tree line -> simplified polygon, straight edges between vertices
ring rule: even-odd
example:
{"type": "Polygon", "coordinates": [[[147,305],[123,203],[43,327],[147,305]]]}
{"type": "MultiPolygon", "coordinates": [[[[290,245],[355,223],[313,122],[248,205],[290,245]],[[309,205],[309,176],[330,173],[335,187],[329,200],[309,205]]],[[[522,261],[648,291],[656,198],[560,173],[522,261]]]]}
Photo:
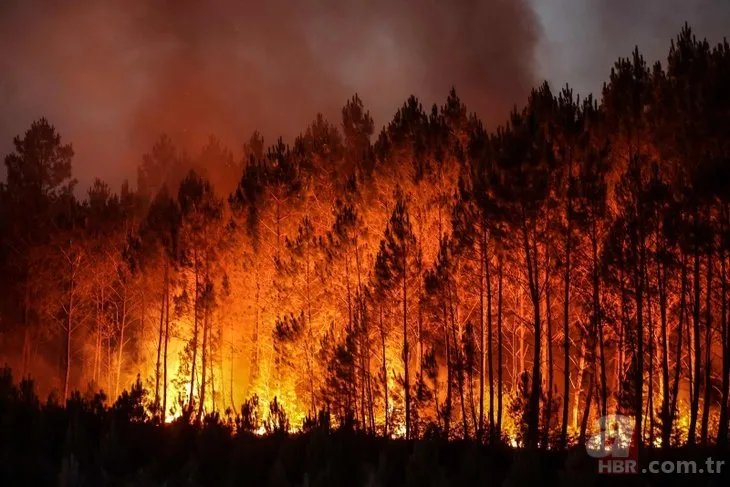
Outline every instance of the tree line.
{"type": "Polygon", "coordinates": [[[326,410],[337,424],[349,424],[370,434],[414,438],[438,436],[535,447],[585,442],[598,417],[618,413],[635,417],[643,444],[727,443],[730,384],[730,332],[728,328],[728,267],[730,232],[730,46],[698,40],[686,25],[671,45],[666,62],[648,66],[638,50],[616,62],[598,100],[542,83],[500,127],[486,128],[452,90],[444,104],[427,110],[411,96],[379,133],[359,96],[348,99],[336,126],[319,115],[290,146],[279,139],[270,146],[255,132],[236,156],[213,137],[197,155],[182,150],[162,135],[138,166],[136,190],[125,184],[117,194],[99,179],[78,199],[72,172],[73,150],[45,118],[33,123],[6,158],[7,182],[0,187],[1,254],[0,354],[24,377],[30,375],[65,400],[75,389],[104,390],[116,396],[138,372],[146,382],[154,416],[200,418],[213,411],[238,411],[260,399],[283,405],[295,424],[326,410]]]}

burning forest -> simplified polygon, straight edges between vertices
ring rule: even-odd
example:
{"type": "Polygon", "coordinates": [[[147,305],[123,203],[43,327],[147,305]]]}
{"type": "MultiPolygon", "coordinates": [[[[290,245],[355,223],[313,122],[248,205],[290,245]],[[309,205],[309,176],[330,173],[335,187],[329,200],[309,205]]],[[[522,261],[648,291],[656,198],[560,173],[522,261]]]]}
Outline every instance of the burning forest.
{"type": "Polygon", "coordinates": [[[640,448],[727,445],[730,397],[730,309],[730,46],[698,40],[687,26],[672,43],[666,62],[649,67],[638,50],[615,64],[599,99],[542,84],[500,126],[486,127],[452,91],[440,106],[426,107],[410,96],[381,131],[377,131],[365,101],[356,95],[346,101],[338,121],[317,117],[290,145],[254,132],[238,154],[214,137],[195,151],[186,151],[163,134],[139,162],[136,181],[116,191],[99,179],[82,195],[73,176],[73,146],[44,118],[14,139],[14,150],[5,157],[7,180],[0,188],[0,360],[8,365],[0,380],[0,413],[32,397],[43,408],[126,411],[132,419],[161,429],[213,423],[259,435],[308,431],[319,426],[351,431],[375,440],[432,438],[557,451],[583,444],[598,430],[598,418],[617,413],[634,418],[640,448]]]}

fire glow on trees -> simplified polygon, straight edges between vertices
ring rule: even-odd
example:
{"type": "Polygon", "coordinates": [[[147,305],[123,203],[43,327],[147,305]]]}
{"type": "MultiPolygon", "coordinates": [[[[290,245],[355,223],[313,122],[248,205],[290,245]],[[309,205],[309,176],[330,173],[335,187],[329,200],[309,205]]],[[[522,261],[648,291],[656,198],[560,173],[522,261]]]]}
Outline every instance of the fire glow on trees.
{"type": "Polygon", "coordinates": [[[616,64],[600,104],[589,98],[579,101],[567,87],[556,95],[546,84],[533,91],[524,110],[514,112],[504,126],[489,134],[452,92],[443,106],[428,113],[411,97],[372,143],[373,122],[357,96],[346,103],[339,128],[319,116],[290,147],[279,141],[267,149],[259,133],[249,139],[240,163],[213,138],[196,158],[180,152],[163,136],[139,165],[137,192],[125,186],[118,196],[98,180],[82,202],[74,198],[70,150],[44,119],[34,124],[6,159],[8,182],[2,187],[3,291],[3,357],[23,375],[31,374],[66,398],[74,388],[104,389],[114,396],[139,373],[152,397],[152,410],[166,421],[221,411],[257,418],[254,433],[297,428],[325,409],[337,424],[350,423],[370,433],[413,438],[436,432],[451,438],[508,439],[514,445],[561,445],[587,437],[597,417],[615,412],[637,416],[646,444],[726,440],[730,365],[727,274],[730,210],[728,179],[730,127],[730,49],[726,43],[713,49],[684,30],[672,48],[666,69],[649,70],[638,53],[616,64]]]}

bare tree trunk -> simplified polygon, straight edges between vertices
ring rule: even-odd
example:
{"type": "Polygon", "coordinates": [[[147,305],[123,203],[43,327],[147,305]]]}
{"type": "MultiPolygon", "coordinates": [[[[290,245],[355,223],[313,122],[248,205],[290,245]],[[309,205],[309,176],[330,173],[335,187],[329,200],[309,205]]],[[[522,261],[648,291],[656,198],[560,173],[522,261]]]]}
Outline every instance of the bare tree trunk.
{"type": "Polygon", "coordinates": [[[199,297],[199,275],[197,253],[197,249],[194,253],[194,284],[195,288],[194,293],[194,301],[193,310],[194,314],[193,325],[192,356],[191,362],[190,393],[188,404],[189,414],[192,414],[194,405],[195,377],[195,372],[197,359],[198,339],[199,297]]]}
{"type": "Polygon", "coordinates": [[[23,310],[23,343],[22,366],[22,377],[26,377],[29,370],[31,359],[30,319],[29,321],[30,307],[30,287],[27,281],[27,276],[23,286],[24,287],[23,310]]]}
{"type": "Polygon", "coordinates": [[[548,265],[546,267],[545,293],[546,307],[546,323],[547,327],[546,334],[546,346],[548,366],[547,391],[545,410],[543,442],[543,447],[548,448],[550,440],[550,433],[552,414],[552,406],[554,382],[554,373],[553,350],[552,344],[553,338],[552,323],[551,300],[548,265]]]}
{"type": "Polygon", "coordinates": [[[567,445],[568,418],[570,391],[570,327],[569,319],[570,297],[571,257],[572,242],[571,225],[572,219],[570,216],[572,213],[572,208],[569,202],[568,207],[568,221],[566,238],[565,259],[563,320],[563,343],[564,361],[563,365],[564,369],[563,374],[563,399],[562,418],[560,442],[561,449],[565,449],[567,445]]]}
{"type": "Polygon", "coordinates": [[[72,290],[69,299],[69,309],[67,314],[66,335],[66,360],[65,365],[64,388],[64,401],[68,399],[69,395],[69,390],[70,374],[72,355],[72,340],[73,308],[74,304],[73,295],[73,281],[71,282],[72,290]]]}
{"type": "MultiPolygon", "coordinates": [[[[98,387],[101,363],[102,331],[102,315],[104,299],[103,294],[103,285],[99,285],[99,291],[96,297],[95,318],[95,332],[93,376],[93,381],[96,387],[98,387]]],[[[28,330],[26,328],[26,335],[28,330]]]]}
{"type": "MultiPolygon", "coordinates": [[[[594,391],[595,371],[592,370],[589,376],[589,382],[586,395],[586,401],[580,426],[579,439],[579,444],[583,445],[585,442],[588,419],[589,419],[594,391]]],[[[590,363],[587,367],[592,368],[595,367],[594,363],[590,363]]]]}
{"type": "MultiPolygon", "coordinates": [[[[485,253],[486,237],[484,228],[482,222],[482,231],[481,240],[479,248],[480,253],[479,264],[480,267],[479,272],[479,424],[477,428],[477,437],[480,441],[484,430],[484,281],[485,275],[489,275],[489,271],[485,269],[486,258],[485,253]]],[[[490,394],[489,405],[490,414],[492,414],[492,398],[490,394]]],[[[489,382],[490,390],[493,390],[493,385],[491,379],[489,382]]],[[[490,432],[494,422],[490,421],[490,432]]],[[[489,277],[487,277],[487,286],[489,286],[489,277]]],[[[488,355],[491,357],[491,348],[488,355]]],[[[490,364],[490,374],[492,369],[490,364]]]]}
{"type": "MultiPolygon", "coordinates": [[[[721,294],[721,348],[722,358],[721,381],[721,398],[720,411],[718,425],[718,434],[716,443],[719,448],[726,448],[728,441],[728,406],[730,394],[730,336],[728,335],[727,304],[727,290],[726,257],[724,244],[722,241],[719,247],[720,251],[719,260],[720,260],[721,294]]],[[[723,207],[723,219],[722,232],[726,232],[727,207],[723,207]]]]}
{"type": "MultiPolygon", "coordinates": [[[[217,411],[216,396],[216,382],[215,378],[216,360],[216,355],[218,355],[219,370],[221,371],[221,379],[223,378],[222,369],[222,357],[220,344],[218,342],[218,336],[215,332],[215,318],[214,315],[209,317],[210,323],[209,339],[211,343],[209,346],[210,350],[210,373],[211,405],[211,411],[213,412],[217,411]]],[[[225,395],[223,395],[224,400],[225,402],[225,395]]]]}
{"type": "Polygon", "coordinates": [[[309,255],[308,252],[306,256],[305,277],[307,316],[307,339],[305,344],[306,350],[306,358],[307,372],[309,377],[310,395],[310,408],[312,415],[316,415],[316,408],[314,382],[314,374],[312,364],[312,344],[313,340],[312,325],[312,315],[311,304],[310,283],[309,255]]]}
{"type": "Polygon", "coordinates": [[[163,401],[162,406],[163,418],[165,418],[167,411],[168,373],[168,352],[169,334],[170,312],[170,301],[169,297],[170,291],[169,273],[166,278],[165,293],[165,320],[164,341],[163,364],[163,401]]]}
{"type": "Polygon", "coordinates": [[[619,326],[616,366],[616,385],[615,389],[618,400],[617,403],[617,412],[623,412],[624,406],[621,402],[624,392],[624,384],[625,376],[624,371],[626,355],[625,349],[626,339],[626,335],[629,323],[629,302],[628,291],[626,285],[626,264],[623,256],[621,256],[619,273],[621,312],[621,318],[619,326]]]}
{"type": "MultiPolygon", "coordinates": [[[[639,220],[639,228],[636,233],[638,238],[636,244],[639,254],[639,261],[635,267],[634,298],[636,306],[636,320],[637,324],[636,337],[636,359],[635,364],[636,368],[634,380],[635,382],[635,408],[636,424],[639,432],[643,431],[643,397],[644,375],[644,324],[643,320],[644,308],[644,296],[643,289],[644,285],[645,257],[645,242],[642,221],[639,220]]],[[[637,448],[641,448],[643,444],[643,437],[640,432],[637,448]]]]}
{"type": "Polygon", "coordinates": [[[647,411],[649,430],[649,445],[654,446],[655,425],[654,418],[654,359],[656,351],[654,345],[654,324],[652,312],[652,305],[649,281],[649,272],[647,267],[644,273],[646,285],[646,298],[647,320],[648,331],[647,336],[648,360],[649,364],[648,377],[648,386],[647,411]]]}
{"type": "MultiPolygon", "coordinates": [[[[201,359],[200,392],[198,407],[198,419],[202,418],[205,411],[206,390],[206,386],[208,378],[207,367],[208,363],[209,331],[209,312],[208,297],[206,296],[203,306],[203,317],[202,336],[201,359]]],[[[206,287],[207,285],[207,275],[206,277],[206,287]]]]}
{"type": "Polygon", "coordinates": [[[453,298],[450,284],[447,284],[447,288],[449,305],[449,310],[452,335],[452,340],[455,350],[455,355],[457,379],[463,430],[463,439],[469,438],[469,430],[465,404],[464,381],[465,383],[464,371],[465,367],[463,357],[463,350],[459,347],[459,343],[453,298]]]}
{"type": "Polygon", "coordinates": [[[539,274],[536,237],[529,243],[527,223],[523,215],[523,240],[530,292],[533,309],[533,332],[534,336],[531,390],[528,403],[528,424],[527,445],[532,448],[536,447],[539,439],[539,413],[541,390],[541,330],[540,299],[538,278],[539,274]]]}
{"type": "Polygon", "coordinates": [[[694,257],[694,266],[693,279],[694,291],[693,314],[693,332],[694,354],[694,377],[691,397],[690,420],[688,438],[688,444],[693,446],[696,442],[696,430],[699,408],[699,399],[701,387],[701,365],[700,342],[700,261],[699,250],[696,249],[694,257]]]}
{"type": "Polygon", "coordinates": [[[370,423],[370,430],[373,435],[375,432],[375,408],[372,387],[371,360],[371,349],[369,324],[361,277],[361,269],[359,247],[356,241],[355,244],[356,270],[358,290],[358,300],[361,320],[361,324],[365,338],[366,371],[368,402],[368,407],[370,423]]]}
{"type": "Polygon", "coordinates": [[[388,438],[389,432],[389,416],[388,409],[389,405],[388,396],[388,378],[387,367],[386,344],[386,335],[384,325],[382,305],[379,305],[380,327],[382,354],[382,366],[384,389],[384,436],[388,438]]]}
{"type": "Polygon", "coordinates": [[[665,267],[665,263],[657,258],[657,280],[659,299],[661,344],[662,350],[662,392],[661,415],[661,441],[663,449],[668,449],[672,426],[672,417],[670,414],[670,393],[669,372],[669,355],[667,321],[666,273],[665,267]]]}
{"type": "Polygon", "coordinates": [[[409,347],[408,338],[407,315],[407,305],[408,301],[407,284],[407,253],[405,247],[403,250],[403,268],[402,283],[403,337],[403,357],[404,379],[405,415],[405,438],[409,440],[411,426],[410,421],[411,413],[410,409],[411,405],[410,390],[409,365],[409,347]]]}
{"type": "MultiPolygon", "coordinates": [[[[165,306],[165,302],[167,298],[166,288],[167,286],[165,281],[163,284],[163,294],[161,297],[159,326],[158,335],[157,354],[155,374],[155,405],[159,407],[161,398],[160,393],[161,362],[163,343],[164,324],[165,306]]],[[[163,409],[162,414],[163,421],[164,420],[165,412],[163,409]]]]}
{"type": "Polygon", "coordinates": [[[259,332],[261,317],[260,292],[260,278],[258,265],[255,265],[255,279],[256,283],[255,302],[255,316],[254,325],[252,333],[252,349],[250,365],[249,380],[249,384],[252,384],[258,377],[258,372],[260,356],[259,349],[259,332]]]}
{"type": "Polygon", "coordinates": [[[677,409],[677,403],[682,364],[682,354],[683,328],[685,319],[686,307],[687,277],[687,261],[686,256],[682,253],[681,266],[680,288],[679,305],[679,313],[677,329],[677,340],[674,375],[671,394],[671,405],[668,416],[669,424],[668,428],[671,435],[671,429],[677,409]]]}
{"type": "Polygon", "coordinates": [[[494,433],[494,439],[497,440],[501,439],[503,395],[503,361],[502,357],[503,351],[502,309],[503,289],[503,259],[500,253],[498,264],[498,287],[497,320],[497,335],[498,339],[497,352],[497,412],[496,429],[494,433]]]}
{"type": "Polygon", "coordinates": [[[574,392],[574,396],[572,416],[572,421],[574,429],[578,429],[579,425],[579,419],[580,401],[581,395],[584,391],[584,374],[586,366],[586,358],[587,352],[586,341],[584,338],[581,342],[581,348],[579,356],[579,360],[577,370],[576,384],[578,388],[574,392]]]}
{"type": "Polygon", "coordinates": [[[446,306],[446,298],[444,297],[442,304],[443,324],[444,328],[445,346],[447,373],[447,381],[446,402],[444,410],[444,432],[447,439],[448,437],[449,439],[452,409],[452,399],[453,367],[452,360],[451,343],[449,333],[450,324],[449,323],[446,306]]]}
{"type": "Polygon", "coordinates": [[[125,332],[127,321],[127,294],[126,284],[123,284],[122,299],[122,313],[120,325],[120,332],[118,350],[116,379],[115,390],[115,395],[119,396],[119,387],[122,368],[123,354],[125,336],[125,332]]]}
{"type": "Polygon", "coordinates": [[[75,306],[75,300],[74,300],[76,288],[76,268],[78,261],[71,256],[67,254],[65,256],[71,267],[71,273],[69,297],[65,330],[66,332],[66,357],[64,383],[64,401],[68,399],[69,395],[70,379],[70,372],[72,364],[72,344],[73,322],[75,306]]]}
{"type": "MultiPolygon", "coordinates": [[[[485,277],[486,281],[487,303],[486,309],[487,317],[488,339],[487,344],[488,363],[489,385],[489,420],[490,442],[494,440],[495,415],[494,398],[494,381],[493,338],[492,301],[491,275],[489,261],[489,254],[488,241],[485,234],[484,245],[485,252],[484,259],[485,277]]],[[[481,365],[483,370],[483,351],[481,357],[481,365]]],[[[483,397],[483,383],[482,382],[480,392],[483,397]]],[[[481,402],[484,401],[482,396],[481,402]]]]}
{"type": "Polygon", "coordinates": [[[706,291],[706,314],[705,323],[704,378],[704,388],[703,407],[700,440],[702,445],[708,444],[708,433],[710,409],[710,404],[712,384],[711,380],[712,366],[711,356],[712,344],[712,294],[713,264],[712,251],[709,251],[707,258],[706,291]]]}
{"type": "Polygon", "coordinates": [[[592,223],[591,239],[593,268],[592,284],[593,304],[593,311],[596,329],[598,334],[601,398],[601,416],[604,417],[608,415],[608,391],[606,367],[605,349],[603,323],[603,317],[601,303],[601,292],[600,265],[598,251],[598,235],[595,218],[593,218],[592,223]]]}
{"type": "Polygon", "coordinates": [[[234,350],[233,345],[230,345],[229,375],[229,390],[228,392],[231,411],[235,414],[237,414],[237,407],[234,398],[234,350]]]}

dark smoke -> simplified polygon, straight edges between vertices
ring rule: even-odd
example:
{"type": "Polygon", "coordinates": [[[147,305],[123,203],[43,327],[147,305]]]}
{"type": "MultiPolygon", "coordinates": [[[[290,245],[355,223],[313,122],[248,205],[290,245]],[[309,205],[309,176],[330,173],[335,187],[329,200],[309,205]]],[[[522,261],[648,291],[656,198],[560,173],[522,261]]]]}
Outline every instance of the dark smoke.
{"type": "Polygon", "coordinates": [[[23,132],[33,119],[45,115],[76,148],[75,173],[83,186],[99,175],[115,187],[125,178],[132,178],[140,156],[163,130],[191,150],[197,150],[210,133],[217,135],[235,151],[254,129],[262,131],[269,142],[281,134],[290,140],[321,112],[336,123],[341,105],[357,91],[380,125],[386,122],[411,92],[419,96],[426,107],[443,101],[452,84],[469,107],[493,124],[501,120],[513,104],[521,101],[534,83],[533,52],[539,37],[538,24],[527,0],[460,0],[447,2],[431,0],[282,0],[250,1],[156,0],[152,1],[116,0],[89,2],[54,0],[0,0],[0,152],[8,152],[12,136],[23,132]]]}

